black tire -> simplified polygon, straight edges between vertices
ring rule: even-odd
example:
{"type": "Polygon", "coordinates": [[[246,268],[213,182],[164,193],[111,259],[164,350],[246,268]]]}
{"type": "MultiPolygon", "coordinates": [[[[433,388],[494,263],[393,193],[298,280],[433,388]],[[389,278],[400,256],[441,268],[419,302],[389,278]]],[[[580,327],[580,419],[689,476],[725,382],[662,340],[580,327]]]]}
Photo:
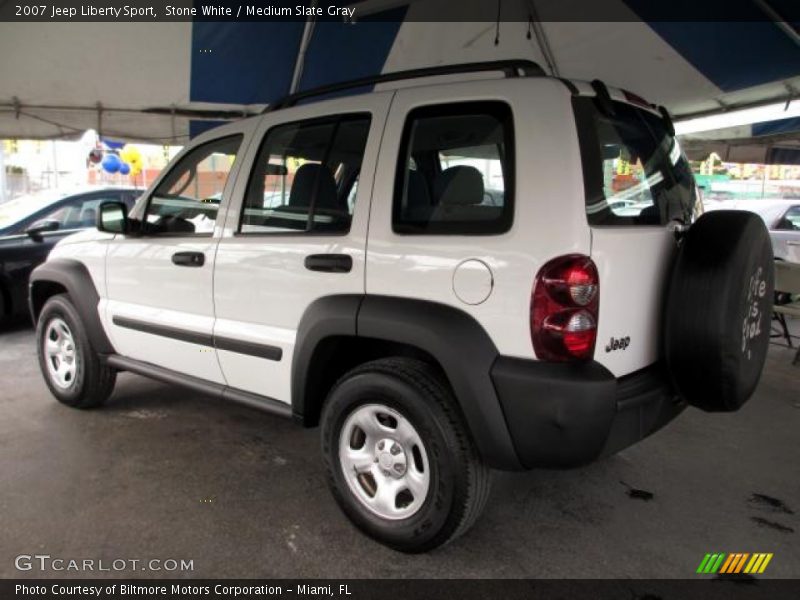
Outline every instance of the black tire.
{"type": "Polygon", "coordinates": [[[322,448],[330,487],[338,504],[355,525],[369,536],[394,549],[409,553],[428,551],[454,539],[470,528],[483,510],[490,491],[491,472],[481,460],[448,386],[431,366],[421,361],[404,358],[388,358],[367,363],[346,374],[330,392],[322,413],[322,448]],[[414,514],[399,520],[390,520],[374,514],[353,492],[345,479],[339,455],[340,434],[348,416],[360,407],[378,402],[400,413],[418,432],[428,457],[430,484],[424,501],[414,514]]]}
{"type": "Polygon", "coordinates": [[[712,412],[736,411],[749,399],[758,384],[768,350],[774,286],[774,263],[770,237],[762,219],[753,213],[742,211],[713,211],[703,215],[690,228],[682,241],[669,285],[664,334],[666,361],[672,377],[681,395],[696,407],[712,412]]]}
{"type": "Polygon", "coordinates": [[[38,319],[36,332],[37,350],[41,372],[49,389],[59,402],[74,408],[93,408],[103,405],[113,391],[116,380],[116,371],[104,364],[91,345],[85,328],[76,310],[67,294],[58,294],[48,299],[44,306],[38,319]],[[59,321],[64,323],[70,332],[74,347],[73,351],[75,364],[74,374],[68,383],[59,385],[48,364],[49,359],[45,348],[46,338],[51,325],[59,321]]]}

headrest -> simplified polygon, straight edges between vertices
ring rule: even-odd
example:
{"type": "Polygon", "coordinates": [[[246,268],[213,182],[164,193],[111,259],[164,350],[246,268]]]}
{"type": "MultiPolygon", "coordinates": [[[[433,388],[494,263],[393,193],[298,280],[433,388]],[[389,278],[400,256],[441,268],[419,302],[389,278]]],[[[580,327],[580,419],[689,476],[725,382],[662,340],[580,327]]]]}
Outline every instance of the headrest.
{"type": "Polygon", "coordinates": [[[434,192],[439,204],[455,206],[479,205],[483,202],[484,192],[483,176],[479,170],[474,167],[462,165],[448,168],[441,172],[434,181],[434,192]]]}
{"type": "Polygon", "coordinates": [[[312,194],[316,193],[315,208],[337,209],[338,199],[335,180],[329,168],[315,163],[308,163],[299,167],[294,176],[288,206],[303,208],[311,205],[312,194]]]}

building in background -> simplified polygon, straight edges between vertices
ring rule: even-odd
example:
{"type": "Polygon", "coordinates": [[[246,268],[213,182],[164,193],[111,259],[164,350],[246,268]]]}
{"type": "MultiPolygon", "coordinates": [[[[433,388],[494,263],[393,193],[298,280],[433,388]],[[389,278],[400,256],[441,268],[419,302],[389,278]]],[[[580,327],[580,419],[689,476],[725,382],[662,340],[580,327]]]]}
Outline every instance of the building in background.
{"type": "MultiPolygon", "coordinates": [[[[90,151],[98,146],[96,132],[90,130],[78,141],[2,140],[2,162],[0,166],[4,173],[4,190],[0,190],[0,202],[20,196],[54,191],[67,193],[93,185],[129,185],[146,188],[182,147],[176,146],[134,144],[142,159],[141,172],[134,176],[106,172],[99,163],[92,163],[89,159],[90,151]]],[[[112,152],[111,148],[102,148],[106,152],[112,152]]]]}

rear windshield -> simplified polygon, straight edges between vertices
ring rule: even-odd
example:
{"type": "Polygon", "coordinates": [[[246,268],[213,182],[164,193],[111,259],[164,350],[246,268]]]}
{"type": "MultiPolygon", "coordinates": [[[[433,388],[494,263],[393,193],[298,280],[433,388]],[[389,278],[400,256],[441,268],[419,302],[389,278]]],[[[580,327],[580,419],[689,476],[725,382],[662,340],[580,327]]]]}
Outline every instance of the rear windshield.
{"type": "Polygon", "coordinates": [[[694,179],[689,165],[676,139],[668,133],[660,117],[652,113],[621,102],[613,102],[614,114],[608,115],[601,111],[592,98],[574,98],[575,110],[582,157],[586,197],[586,210],[589,223],[594,226],[647,225],[656,226],[675,221],[686,224],[691,222],[695,207],[696,197],[694,179]]]}

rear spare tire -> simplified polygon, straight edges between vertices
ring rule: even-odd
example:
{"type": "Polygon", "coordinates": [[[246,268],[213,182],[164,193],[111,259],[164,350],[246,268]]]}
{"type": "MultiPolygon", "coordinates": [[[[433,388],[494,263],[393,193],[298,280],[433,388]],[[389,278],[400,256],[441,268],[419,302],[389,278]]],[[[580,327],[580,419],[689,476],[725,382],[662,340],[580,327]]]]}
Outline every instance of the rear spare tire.
{"type": "Polygon", "coordinates": [[[768,350],[774,286],[774,267],[771,240],[761,217],[749,212],[720,210],[704,214],[689,229],[683,238],[671,276],[667,297],[664,334],[667,365],[679,392],[690,404],[707,411],[736,411],[747,401],[754,391],[759,380],[768,350]]]}

